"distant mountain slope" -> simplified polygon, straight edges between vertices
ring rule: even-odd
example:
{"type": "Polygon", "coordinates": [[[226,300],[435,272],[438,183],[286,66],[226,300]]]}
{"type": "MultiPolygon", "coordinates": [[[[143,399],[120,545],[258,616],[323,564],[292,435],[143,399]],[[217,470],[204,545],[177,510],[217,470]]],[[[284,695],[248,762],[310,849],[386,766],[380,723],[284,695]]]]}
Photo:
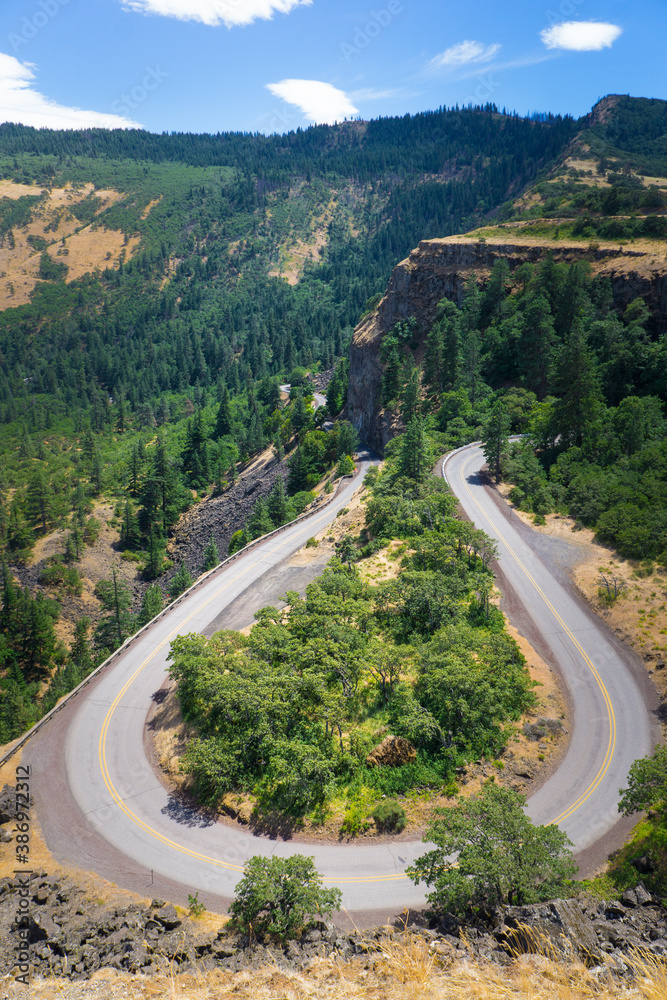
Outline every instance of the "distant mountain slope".
{"type": "MultiPolygon", "coordinates": [[[[330,367],[371,295],[382,290],[395,263],[420,239],[469,229],[531,181],[561,153],[577,130],[569,118],[519,119],[490,108],[443,111],[370,122],[316,127],[282,136],[242,135],[156,135],[135,131],[56,132],[11,125],[0,126],[0,176],[16,184],[38,185],[39,192],[92,185],[81,226],[123,234],[129,258],[119,267],[116,245],[88,278],[43,274],[28,305],[0,313],[0,403],[9,403],[8,381],[29,379],[34,392],[52,392],[54,363],[60,389],[88,396],[101,386],[112,397],[124,392],[133,407],[159,395],[226,379],[232,389],[245,379],[317,362],[330,367]],[[87,358],[83,379],[70,354],[83,348],[87,358]],[[113,204],[98,206],[99,191],[119,192],[113,204]]],[[[57,232],[37,231],[37,206],[22,219],[3,222],[1,256],[10,259],[11,243],[32,233],[59,262],[57,232]]]]}

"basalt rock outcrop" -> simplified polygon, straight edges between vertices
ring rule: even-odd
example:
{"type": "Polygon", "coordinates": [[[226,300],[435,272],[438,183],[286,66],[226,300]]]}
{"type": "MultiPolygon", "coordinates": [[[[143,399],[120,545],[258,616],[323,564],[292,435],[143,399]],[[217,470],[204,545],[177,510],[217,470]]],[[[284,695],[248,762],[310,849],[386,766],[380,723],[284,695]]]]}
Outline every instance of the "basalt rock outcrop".
{"type": "Polygon", "coordinates": [[[164,972],[203,971],[217,967],[236,972],[268,964],[305,971],[318,959],[363,957],[368,966],[384,961],[384,942],[388,935],[405,941],[415,935],[425,940],[436,961],[471,958],[508,965],[517,954],[535,954],[556,961],[581,961],[605,978],[633,980],[637,952],[658,957],[667,956],[667,910],[640,884],[614,901],[559,900],[528,906],[504,907],[485,921],[462,924],[449,917],[439,922],[412,912],[408,927],[403,913],[393,926],[352,933],[330,923],[316,922],[299,939],[283,945],[264,945],[252,942],[225,926],[216,931],[199,929],[197,922],[159,899],[117,907],[93,900],[70,878],[35,871],[14,879],[0,879],[0,974],[19,974],[18,962],[28,960],[29,978],[54,976],[83,981],[103,967],[147,975],[164,972]],[[23,923],[17,919],[21,891],[29,901],[23,923]]]}
{"type": "Polygon", "coordinates": [[[371,751],[366,758],[366,764],[372,767],[381,766],[398,767],[416,761],[417,754],[413,745],[407,740],[401,737],[390,735],[371,751]]]}
{"type": "Polygon", "coordinates": [[[559,262],[589,261],[592,272],[609,277],[616,306],[622,309],[640,295],[651,310],[654,331],[662,333],[667,325],[667,265],[663,248],[642,248],[588,245],[581,243],[541,243],[533,237],[512,239],[512,227],[508,226],[507,243],[495,237],[486,241],[461,236],[423,241],[392,273],[386,293],[376,310],[362,320],[355,329],[351,347],[347,415],[364,441],[381,452],[401,426],[393,414],[383,410],[380,389],[383,370],[379,352],[383,337],[397,322],[414,316],[418,323],[415,337],[420,346],[415,353],[419,359],[424,340],[434,321],[438,302],[444,298],[462,304],[466,283],[473,274],[480,283],[486,282],[496,260],[505,259],[512,270],[523,263],[537,263],[549,253],[559,262]]]}

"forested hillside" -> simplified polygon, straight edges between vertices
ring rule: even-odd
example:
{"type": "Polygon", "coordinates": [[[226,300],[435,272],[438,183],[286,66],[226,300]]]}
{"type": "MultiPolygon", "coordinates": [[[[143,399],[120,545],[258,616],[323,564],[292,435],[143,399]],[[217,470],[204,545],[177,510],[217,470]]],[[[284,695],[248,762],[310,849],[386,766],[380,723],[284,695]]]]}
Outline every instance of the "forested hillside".
{"type": "MultiPolygon", "coordinates": [[[[223,497],[247,461],[271,444],[277,460],[289,455],[288,493],[267,514],[260,503],[245,532],[248,537],[300,510],[317,480],[354,446],[349,426],[337,424],[330,435],[319,429],[326,412],[313,413],[306,370],[334,372],[327,395],[328,413],[335,418],[345,403],[347,340],[369,298],[382,290],[392,267],[424,233],[435,235],[468,228],[529,183],[563,150],[576,131],[571,118],[519,119],[488,107],[302,130],[286,135],[152,135],[137,131],[58,132],[0,125],[0,341],[0,546],[6,563],[1,624],[4,672],[0,716],[0,743],[18,734],[138,625],[185,587],[201,565],[172,565],[166,545],[183,511],[213,493],[223,497]],[[116,534],[116,571],[93,585],[81,576],[82,554],[97,543],[101,531],[116,534]],[[58,530],[61,549],[44,558],[38,542],[58,530]],[[122,566],[138,567],[133,594],[122,566]],[[280,380],[292,384],[292,399],[281,402],[280,380]]],[[[204,562],[224,556],[212,538],[204,562]]]]}
{"type": "MultiPolygon", "coordinates": [[[[246,463],[270,445],[277,460],[288,457],[287,496],[259,503],[235,546],[301,508],[318,479],[345,461],[355,437],[344,420],[324,431],[323,419],[340,415],[347,395],[349,338],[361,315],[375,308],[394,266],[420,241],[492,224],[544,227],[550,240],[558,227],[588,241],[611,209],[605,191],[617,192],[624,223],[661,234],[664,188],[636,171],[660,166],[663,104],[610,98],[582,121],[545,115],[522,119],[489,106],[298,130],[287,135],[152,135],[137,131],[60,132],[0,125],[0,301],[8,306],[0,312],[0,545],[5,563],[2,627],[5,693],[0,708],[0,741],[11,738],[157,608],[201,567],[172,565],[167,546],[182,513],[213,492],[222,497],[246,463]],[[105,526],[118,533],[117,555],[138,568],[138,595],[126,592],[121,578],[99,581],[88,621],[62,628],[61,611],[81,589],[80,558],[105,526]],[[313,413],[307,371],[332,373],[325,409],[313,413]],[[58,529],[63,550],[42,559],[38,543],[58,529]],[[555,205],[540,193],[546,183],[552,199],[564,170],[568,189],[555,205]],[[652,133],[649,163],[638,138],[644,126],[652,133]],[[281,398],[281,381],[292,384],[291,399],[281,398]]],[[[582,324],[594,356],[595,400],[618,409],[627,395],[664,398],[663,347],[639,305],[617,317],[606,289],[581,268],[568,272],[494,274],[486,290],[471,293],[459,316],[444,306],[429,345],[423,379],[443,446],[478,432],[502,394],[515,401],[515,426],[526,425],[530,408],[560,391],[556,385],[563,345],[582,324]]],[[[385,403],[407,422],[422,408],[420,382],[408,362],[413,331],[409,324],[395,330],[383,349],[385,403]]],[[[562,435],[543,464],[543,479],[560,454],[562,435]]],[[[570,486],[548,486],[557,503],[570,486]]]]}

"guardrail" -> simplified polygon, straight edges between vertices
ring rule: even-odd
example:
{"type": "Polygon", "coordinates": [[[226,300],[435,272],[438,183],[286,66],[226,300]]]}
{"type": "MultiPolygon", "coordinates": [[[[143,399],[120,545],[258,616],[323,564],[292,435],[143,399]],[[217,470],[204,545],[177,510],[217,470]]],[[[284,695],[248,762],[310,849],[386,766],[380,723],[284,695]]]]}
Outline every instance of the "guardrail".
{"type": "Polygon", "coordinates": [[[156,616],[125,640],[123,644],[89,674],[74,688],[63,697],[54,708],[47,713],[32,727],[17,740],[0,758],[0,766],[4,765],[17,752],[42,728],[75,697],[156,623],[168,614],[188,597],[226,567],[262,544],[268,539],[281,533],[299,523],[307,520],[327,507],[338,497],[344,480],[348,478],[353,481],[359,474],[359,469],[355,467],[355,472],[341,476],[335,492],[323,503],[319,503],[316,509],[300,515],[291,521],[254,540],[242,549],[228,557],[211,570],[199,577],[194,584],[168,605],[156,616]]]}

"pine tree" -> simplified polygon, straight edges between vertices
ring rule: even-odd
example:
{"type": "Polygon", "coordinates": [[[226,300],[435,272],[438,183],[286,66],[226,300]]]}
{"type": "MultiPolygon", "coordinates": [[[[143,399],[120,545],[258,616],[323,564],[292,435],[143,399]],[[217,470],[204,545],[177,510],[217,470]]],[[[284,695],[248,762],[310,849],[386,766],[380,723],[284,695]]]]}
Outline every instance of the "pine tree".
{"type": "Polygon", "coordinates": [[[404,366],[403,377],[404,384],[401,396],[401,407],[400,412],[401,418],[406,426],[418,414],[421,395],[420,375],[420,371],[411,355],[404,366]]]}
{"type": "Polygon", "coordinates": [[[399,469],[401,474],[418,481],[424,479],[430,470],[430,451],[423,418],[416,416],[410,421],[402,438],[399,456],[399,469]]]}
{"type": "Polygon", "coordinates": [[[186,566],[182,561],[176,573],[172,578],[169,584],[168,590],[170,598],[174,600],[190,587],[193,585],[193,578],[186,566]]]}
{"type": "Polygon", "coordinates": [[[580,447],[587,429],[594,420],[601,404],[601,393],[600,382],[595,359],[588,346],[587,338],[581,323],[578,319],[573,325],[571,332],[561,350],[555,382],[555,389],[561,398],[557,400],[554,409],[556,424],[559,432],[567,442],[580,447]]]}
{"type": "Polygon", "coordinates": [[[41,468],[36,468],[31,476],[26,493],[26,513],[31,521],[38,523],[45,534],[47,530],[47,522],[50,518],[52,513],[52,500],[53,492],[41,468]]]}
{"type": "Polygon", "coordinates": [[[116,570],[112,570],[112,581],[106,580],[99,581],[95,588],[95,593],[100,601],[103,613],[95,630],[94,638],[97,649],[112,651],[119,647],[134,631],[136,623],[131,610],[131,593],[123,580],[118,578],[116,570]]]}
{"type": "Polygon", "coordinates": [[[155,583],[148,587],[143,596],[142,603],[137,622],[138,627],[145,625],[155,617],[162,611],[164,604],[164,598],[159,584],[155,583]]]}
{"type": "Polygon", "coordinates": [[[141,536],[138,518],[129,500],[125,504],[120,532],[120,546],[121,550],[134,549],[138,547],[141,540],[141,536]]]}
{"type": "Polygon", "coordinates": [[[298,446],[288,461],[288,468],[289,472],[287,485],[289,494],[293,495],[297,493],[308,489],[308,466],[303,454],[302,447],[298,446]]]}
{"type": "Polygon", "coordinates": [[[269,516],[274,526],[277,527],[285,523],[287,519],[287,497],[284,480],[282,475],[278,474],[273,487],[268,497],[267,504],[267,508],[269,516]]]}
{"type": "Polygon", "coordinates": [[[502,469],[502,460],[507,452],[509,445],[509,437],[510,423],[508,415],[502,401],[498,401],[495,405],[485,430],[483,445],[483,453],[493,473],[496,483],[500,482],[502,469]]]}
{"type": "Polygon", "coordinates": [[[163,571],[164,554],[164,544],[163,537],[157,528],[152,527],[149,538],[148,557],[143,572],[146,579],[153,580],[157,578],[163,571]]]}
{"type": "Polygon", "coordinates": [[[220,560],[219,551],[212,535],[204,551],[204,556],[201,569],[201,573],[205,573],[213,569],[219,564],[220,560]]]}
{"type": "Polygon", "coordinates": [[[225,436],[231,436],[233,432],[230,399],[227,387],[223,384],[220,390],[220,402],[217,414],[215,431],[214,435],[216,439],[225,436]]]}

